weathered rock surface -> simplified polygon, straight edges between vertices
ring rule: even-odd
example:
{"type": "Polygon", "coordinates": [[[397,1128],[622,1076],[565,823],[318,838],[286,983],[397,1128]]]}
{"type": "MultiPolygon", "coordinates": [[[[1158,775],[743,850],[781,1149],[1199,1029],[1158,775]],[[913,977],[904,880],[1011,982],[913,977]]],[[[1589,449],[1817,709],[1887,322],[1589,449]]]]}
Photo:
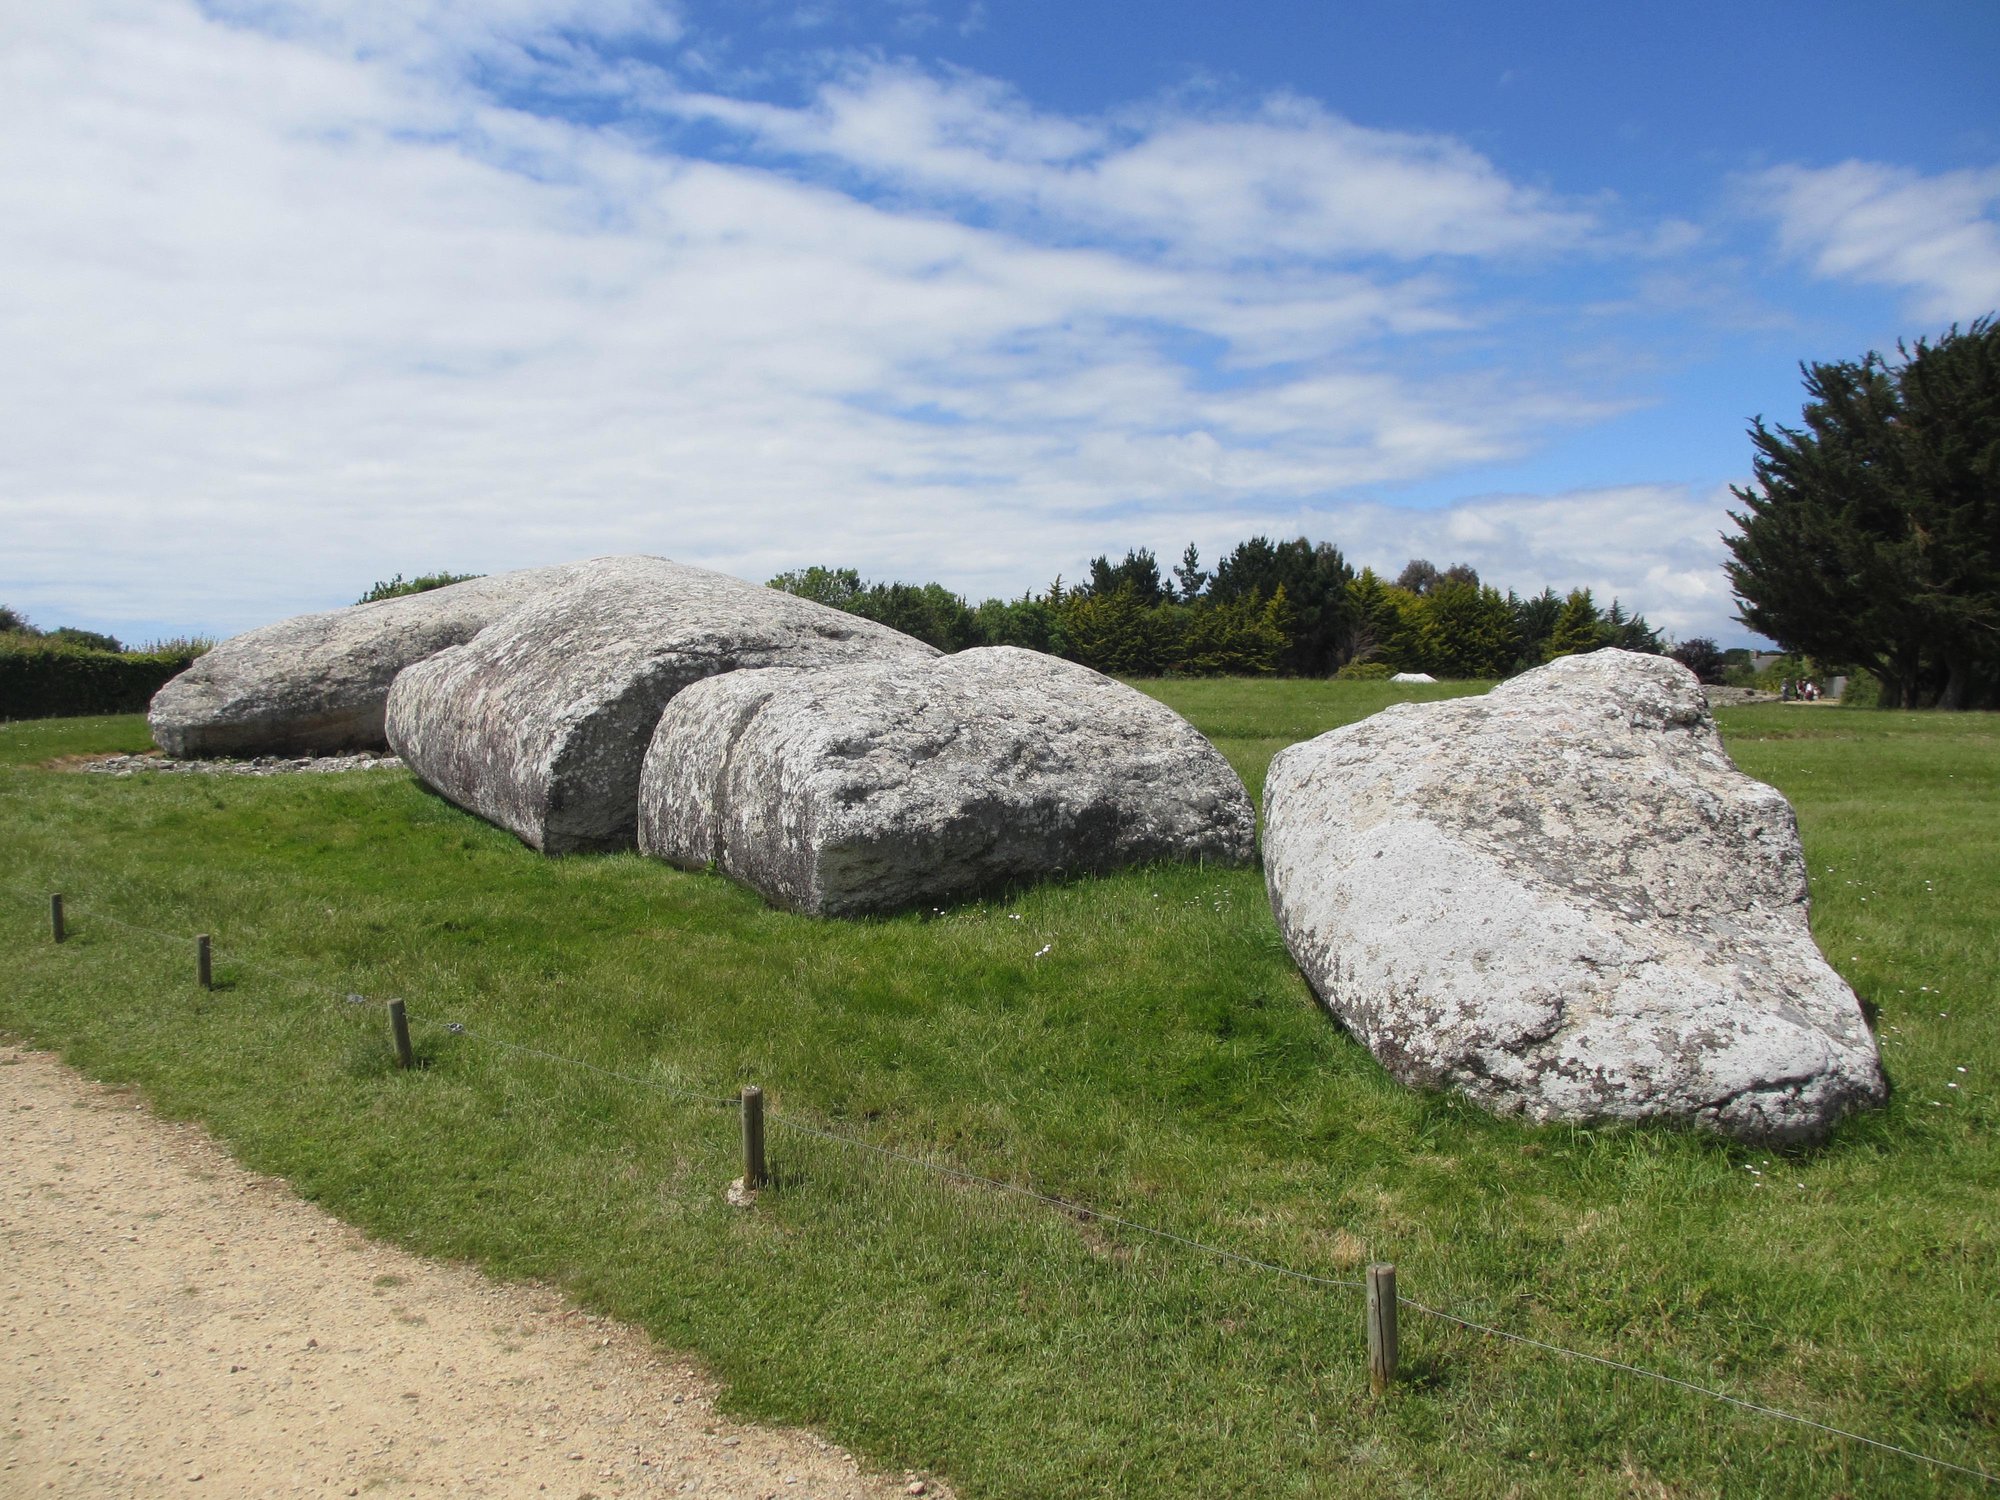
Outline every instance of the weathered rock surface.
{"type": "Polygon", "coordinates": [[[233,637],[208,652],[158,690],[148,712],[155,743],[174,757],[320,754],[385,748],[384,715],[389,686],[402,668],[470,639],[494,620],[569,580],[577,564],[497,574],[413,595],[295,617],[233,637]]]}
{"type": "Polygon", "coordinates": [[[728,576],[654,557],[613,557],[579,565],[575,579],[498,622],[473,640],[404,670],[389,693],[387,740],[422,780],[447,797],[550,854],[629,847],[634,843],[641,765],[663,708],[678,692],[702,678],[746,668],[827,666],[860,661],[896,661],[913,667],[937,655],[930,646],[874,622],[728,576]]]}
{"type": "Polygon", "coordinates": [[[1158,858],[1243,863],[1255,856],[1255,812],[1229,763],[1190,724],[1150,697],[1085,668],[1031,651],[990,647],[914,664],[872,662],[811,671],[739,672],[712,678],[680,694],[662,716],[646,759],[640,794],[640,848],[687,868],[714,866],[784,907],[811,913],[853,915],[946,901],[1013,881],[1066,873],[1094,873],[1158,858]]]}
{"type": "Polygon", "coordinates": [[[1877,1050],[1854,995],[1825,962],[1809,933],[1806,873],[1792,810],[1780,793],[1739,773],[1727,756],[1693,674],[1667,659],[1609,650],[1560,660],[1474,699],[1398,707],[1280,752],[1266,782],[1265,860],[1270,893],[1285,942],[1328,1008],[1397,1077],[1414,1086],[1457,1089],[1491,1109],[1540,1121],[1684,1120],[1760,1144],[1814,1140],[1847,1110],[1880,1103],[1887,1093],[1877,1050]]]}

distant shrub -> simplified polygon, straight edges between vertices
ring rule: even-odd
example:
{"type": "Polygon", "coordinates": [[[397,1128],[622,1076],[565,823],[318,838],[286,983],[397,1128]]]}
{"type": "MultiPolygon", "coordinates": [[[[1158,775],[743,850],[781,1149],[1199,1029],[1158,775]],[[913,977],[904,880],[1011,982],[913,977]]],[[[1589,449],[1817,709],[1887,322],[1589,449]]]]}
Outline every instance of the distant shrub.
{"type": "Polygon", "coordinates": [[[1848,675],[1839,701],[1842,706],[1875,708],[1882,706],[1881,684],[1875,677],[1865,672],[1856,671],[1848,675]]]}
{"type": "Polygon", "coordinates": [[[1351,662],[1339,669],[1334,675],[1334,680],[1347,681],[1384,681],[1394,675],[1395,668],[1389,663],[1378,661],[1351,662]]]}
{"type": "Polygon", "coordinates": [[[135,649],[135,654],[165,656],[184,656],[191,660],[212,650],[218,643],[216,638],[205,636],[177,636],[155,640],[135,649]]]}
{"type": "Polygon", "coordinates": [[[119,653],[78,647],[53,639],[12,634],[0,636],[0,720],[96,715],[143,711],[160,687],[189,666],[199,652],[119,653]]]}
{"type": "Polygon", "coordinates": [[[66,646],[80,649],[122,654],[124,647],[116,638],[107,634],[66,626],[47,632],[43,639],[66,646]]]}
{"type": "Polygon", "coordinates": [[[356,603],[362,604],[415,594],[475,579],[485,575],[442,572],[423,575],[406,580],[399,571],[391,580],[376,582],[356,603]]]}

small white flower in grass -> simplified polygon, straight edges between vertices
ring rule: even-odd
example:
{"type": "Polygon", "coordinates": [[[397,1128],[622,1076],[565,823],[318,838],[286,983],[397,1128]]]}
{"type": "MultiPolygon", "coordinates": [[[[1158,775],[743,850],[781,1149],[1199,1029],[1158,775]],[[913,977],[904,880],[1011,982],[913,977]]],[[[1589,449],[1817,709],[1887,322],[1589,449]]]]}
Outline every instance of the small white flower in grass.
{"type": "Polygon", "coordinates": [[[1052,950],[1053,944],[1050,943],[1037,950],[1033,957],[1038,959],[1046,955],[1052,950]]]}
{"type": "Polygon", "coordinates": [[[1957,1066],[1956,1071],[1963,1074],[1969,1071],[1965,1066],[1957,1066]]]}
{"type": "Polygon", "coordinates": [[[1009,913],[1009,920],[1015,921],[1017,922],[1023,920],[1019,913],[1009,913]]]}

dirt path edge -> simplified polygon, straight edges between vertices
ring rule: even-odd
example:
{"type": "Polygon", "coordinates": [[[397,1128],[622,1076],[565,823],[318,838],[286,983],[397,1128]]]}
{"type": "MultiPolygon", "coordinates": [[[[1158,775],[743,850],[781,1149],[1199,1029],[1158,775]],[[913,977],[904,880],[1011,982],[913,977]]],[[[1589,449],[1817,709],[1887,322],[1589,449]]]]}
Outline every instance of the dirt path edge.
{"type": "Polygon", "coordinates": [[[923,1475],[867,1475],[845,1451],[807,1432],[735,1423],[715,1413],[716,1386],[691,1360],[659,1352],[643,1332],[584,1312],[550,1289],[493,1283],[467,1267],[436,1263],[379,1243],[291,1194],[283,1182],[246,1171],[199,1127],[158,1120],[132,1092],[90,1083],[48,1055],[0,1042],[0,1341],[0,1493],[73,1495],[554,1496],[586,1500],[633,1496],[860,1497],[949,1493],[923,1475]]]}

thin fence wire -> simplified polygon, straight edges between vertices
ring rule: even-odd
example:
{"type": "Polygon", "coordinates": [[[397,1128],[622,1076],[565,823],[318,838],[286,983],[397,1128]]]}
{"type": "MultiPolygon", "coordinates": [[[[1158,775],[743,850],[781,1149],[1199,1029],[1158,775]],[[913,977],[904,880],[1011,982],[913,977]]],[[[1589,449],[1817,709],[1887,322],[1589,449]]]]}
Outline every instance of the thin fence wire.
{"type": "Polygon", "coordinates": [[[657,1079],[624,1073],[584,1061],[520,1044],[489,1034],[476,1031],[460,1022],[444,1022],[448,1032],[509,1052],[538,1058],[653,1091],[680,1101],[704,1107],[740,1107],[740,1097],[700,1094],[665,1083],[657,1079]]]}
{"type": "Polygon", "coordinates": [[[1088,1205],[1044,1193],[1013,1183],[933,1161],[924,1157],[773,1113],[766,1117],[769,1125],[836,1143],[960,1181],[1038,1202],[1089,1222],[1109,1225],[1178,1245],[1224,1260],[1300,1281],[1335,1288],[1365,1290],[1365,1281],[1327,1277],[1302,1271],[1098,1210],[1088,1205]]]}
{"type": "MultiPolygon", "coordinates": [[[[1031,1201],[1077,1218],[1160,1240],[1229,1263],[1309,1285],[1344,1290],[1365,1290],[1366,1282],[1311,1273],[1100,1210],[1094,1207],[773,1112],[765,1117],[769,1125],[958,1181],[1031,1201]]],[[[1660,1383],[1776,1421],[1790,1423],[1998,1486],[2000,1475],[1872,1437],[1624,1361],[1580,1351],[1469,1319],[1399,1294],[1396,1302],[1412,1311],[1487,1336],[1660,1383]]],[[[736,1108],[741,1097],[695,1093],[653,1078],[629,1074],[478,1031],[458,1021],[436,1020],[411,1012],[409,1018],[443,1025],[448,1032],[501,1050],[576,1069],[704,1107],[736,1108]]],[[[336,994],[351,1004],[365,999],[259,961],[254,964],[231,958],[236,971],[275,975],[308,990],[336,994]]],[[[194,940],[118,918],[90,904],[79,910],[67,906],[65,910],[179,946],[194,940]]],[[[0,888],[28,901],[45,902],[48,895],[8,884],[0,888]]]]}
{"type": "MultiPolygon", "coordinates": [[[[512,1041],[457,1021],[432,1018],[427,1012],[406,1011],[410,1021],[424,1020],[443,1026],[447,1032],[499,1049],[570,1067],[635,1086],[647,1088],[682,1101],[708,1107],[736,1107],[741,1101],[736,1097],[698,1093],[652,1078],[631,1074],[512,1041]]],[[[261,958],[249,961],[230,953],[227,960],[234,973],[280,978],[307,991],[332,996],[349,1004],[365,1003],[368,998],[261,958]]],[[[78,908],[65,896],[66,920],[72,917],[100,921],[180,947],[193,943],[192,937],[170,933],[110,915],[92,902],[78,908]]],[[[6,890],[29,899],[46,900],[46,896],[32,896],[18,887],[6,886],[6,890]]]]}
{"type": "Polygon", "coordinates": [[[1415,1311],[1487,1335],[1550,1352],[1574,1360],[1596,1364],[1673,1386],[1753,1413],[1807,1427],[1999,1485],[2000,1476],[1834,1426],[1784,1410],[1760,1404],[1686,1380],[1608,1357],[1589,1354],[1466,1319],[1399,1295],[1398,1303],[1415,1311]]]}

